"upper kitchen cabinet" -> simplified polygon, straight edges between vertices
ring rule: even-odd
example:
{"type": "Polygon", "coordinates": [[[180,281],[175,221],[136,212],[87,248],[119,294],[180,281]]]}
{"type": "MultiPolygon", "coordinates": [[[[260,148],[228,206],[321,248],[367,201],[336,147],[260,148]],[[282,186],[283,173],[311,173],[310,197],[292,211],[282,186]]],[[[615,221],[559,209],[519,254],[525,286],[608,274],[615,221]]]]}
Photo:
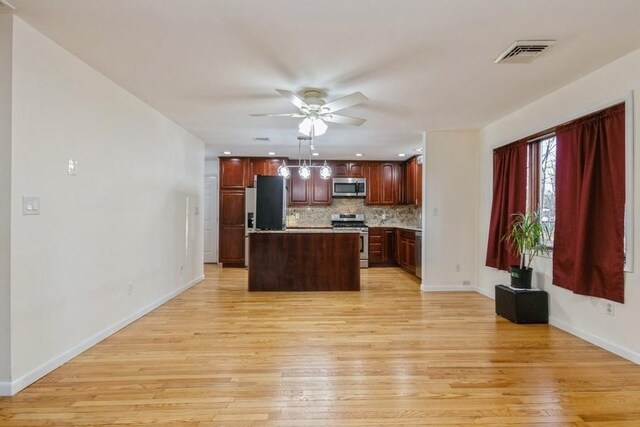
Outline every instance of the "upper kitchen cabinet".
{"type": "Polygon", "coordinates": [[[367,162],[356,162],[336,161],[331,164],[333,171],[333,176],[338,177],[365,177],[367,169],[367,162]]]}
{"type": "MultiPolygon", "coordinates": [[[[291,176],[288,181],[289,205],[293,206],[300,205],[325,206],[330,205],[332,201],[331,186],[331,179],[327,180],[321,179],[317,168],[313,168],[311,178],[305,181],[299,177],[297,169],[292,169],[291,176]]],[[[314,162],[313,166],[320,166],[323,164],[314,162]]]]}
{"type": "Polygon", "coordinates": [[[396,162],[369,162],[367,169],[367,195],[365,201],[366,205],[395,205],[400,203],[400,189],[401,181],[400,164],[396,162]]]}
{"type": "Polygon", "coordinates": [[[249,158],[236,158],[220,157],[220,185],[221,189],[243,189],[247,186],[248,176],[248,172],[249,158]]]}
{"type": "Polygon", "coordinates": [[[416,156],[407,161],[404,166],[403,186],[404,194],[403,203],[409,205],[422,205],[422,164],[418,163],[418,157],[416,156]]]}
{"type": "Polygon", "coordinates": [[[282,159],[274,158],[250,158],[248,164],[247,183],[247,187],[254,187],[254,179],[255,175],[277,176],[278,168],[282,165],[283,161],[282,159]]]}

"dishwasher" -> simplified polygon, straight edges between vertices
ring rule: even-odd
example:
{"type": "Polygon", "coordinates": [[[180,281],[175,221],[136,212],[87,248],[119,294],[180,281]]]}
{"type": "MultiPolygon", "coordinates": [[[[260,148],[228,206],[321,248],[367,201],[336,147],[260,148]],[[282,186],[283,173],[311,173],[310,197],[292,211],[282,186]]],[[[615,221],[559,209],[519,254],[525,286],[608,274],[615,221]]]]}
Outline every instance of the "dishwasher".
{"type": "Polygon", "coordinates": [[[422,278],[422,231],[416,231],[415,236],[415,252],[416,260],[415,258],[416,271],[415,273],[418,278],[422,278]]]}

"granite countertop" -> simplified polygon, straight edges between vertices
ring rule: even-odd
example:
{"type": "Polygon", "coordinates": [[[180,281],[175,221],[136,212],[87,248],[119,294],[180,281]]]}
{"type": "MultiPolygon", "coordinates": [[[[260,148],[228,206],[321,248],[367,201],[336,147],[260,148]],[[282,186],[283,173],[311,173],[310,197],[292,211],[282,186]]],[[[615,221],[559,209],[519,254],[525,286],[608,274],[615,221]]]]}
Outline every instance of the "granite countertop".
{"type": "Polygon", "coordinates": [[[360,230],[348,229],[343,229],[321,228],[289,228],[285,230],[253,230],[248,233],[315,233],[319,234],[332,233],[360,233],[360,230]]]}
{"type": "Polygon", "coordinates": [[[369,225],[370,228],[378,228],[376,227],[385,228],[395,228],[408,230],[415,231],[422,231],[422,228],[419,226],[404,225],[392,224],[382,224],[378,225],[369,225]]]}

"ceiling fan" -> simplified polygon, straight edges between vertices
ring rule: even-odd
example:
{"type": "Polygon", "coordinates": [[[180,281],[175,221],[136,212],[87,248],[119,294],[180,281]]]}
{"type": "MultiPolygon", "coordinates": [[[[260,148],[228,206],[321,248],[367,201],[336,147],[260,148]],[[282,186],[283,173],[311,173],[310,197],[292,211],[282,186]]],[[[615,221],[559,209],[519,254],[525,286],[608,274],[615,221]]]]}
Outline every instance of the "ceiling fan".
{"type": "Polygon", "coordinates": [[[352,117],[339,114],[335,114],[335,112],[361,103],[369,99],[359,91],[327,103],[322,98],[324,95],[323,90],[310,88],[303,91],[303,96],[301,97],[291,91],[278,89],[275,90],[282,96],[287,99],[299,109],[299,113],[261,114],[251,114],[251,116],[285,117],[304,118],[299,125],[299,130],[301,134],[318,136],[324,134],[327,129],[326,122],[358,126],[362,125],[367,119],[352,117]]]}

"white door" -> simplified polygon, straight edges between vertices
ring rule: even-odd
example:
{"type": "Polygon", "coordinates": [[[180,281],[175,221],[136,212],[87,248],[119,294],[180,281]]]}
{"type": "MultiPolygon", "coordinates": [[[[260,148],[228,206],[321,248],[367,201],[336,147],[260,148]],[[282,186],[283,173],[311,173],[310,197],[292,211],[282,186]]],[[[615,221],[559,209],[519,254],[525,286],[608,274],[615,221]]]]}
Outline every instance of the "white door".
{"type": "Polygon", "coordinates": [[[218,263],[218,184],[216,176],[205,177],[204,192],[204,213],[203,218],[204,240],[204,263],[218,263]]]}

